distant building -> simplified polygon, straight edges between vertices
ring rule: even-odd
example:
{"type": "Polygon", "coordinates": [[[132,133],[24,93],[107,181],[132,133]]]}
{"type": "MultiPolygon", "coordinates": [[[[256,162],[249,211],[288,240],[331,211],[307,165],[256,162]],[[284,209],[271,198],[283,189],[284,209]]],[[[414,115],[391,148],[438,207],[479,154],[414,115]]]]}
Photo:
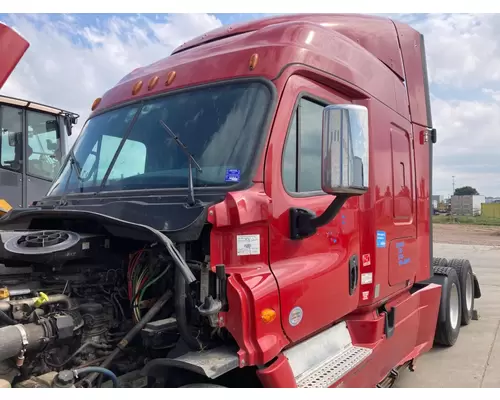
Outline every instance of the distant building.
{"type": "Polygon", "coordinates": [[[485,196],[479,195],[467,195],[457,196],[455,195],[451,197],[451,213],[454,215],[477,216],[481,215],[481,204],[486,202],[485,200],[485,196]]]}
{"type": "Polygon", "coordinates": [[[489,197],[485,197],[485,203],[489,204],[490,203],[500,203],[500,197],[493,197],[487,196],[489,197]]]}
{"type": "Polygon", "coordinates": [[[433,204],[435,202],[440,203],[444,201],[444,196],[442,195],[432,195],[432,200],[433,204]]]}

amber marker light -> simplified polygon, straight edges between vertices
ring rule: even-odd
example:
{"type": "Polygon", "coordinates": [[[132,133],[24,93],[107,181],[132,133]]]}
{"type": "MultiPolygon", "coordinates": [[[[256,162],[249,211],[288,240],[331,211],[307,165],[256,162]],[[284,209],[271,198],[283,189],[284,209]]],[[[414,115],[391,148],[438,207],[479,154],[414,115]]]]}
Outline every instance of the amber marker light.
{"type": "Polygon", "coordinates": [[[276,317],[276,313],[273,309],[267,308],[261,311],[261,320],[265,323],[270,323],[274,321],[276,317]]]}
{"type": "Polygon", "coordinates": [[[167,86],[171,85],[174,80],[176,76],[176,72],[174,71],[170,71],[167,76],[167,79],[165,83],[165,86],[167,86]]]}
{"type": "Polygon", "coordinates": [[[258,63],[259,57],[257,53],[254,53],[250,58],[249,64],[249,68],[250,70],[254,70],[256,67],[258,63]]]}
{"type": "Polygon", "coordinates": [[[150,91],[155,87],[158,82],[159,78],[158,76],[154,76],[154,77],[150,79],[148,86],[148,90],[150,91]]]}
{"type": "Polygon", "coordinates": [[[96,98],[93,103],[91,107],[92,112],[93,111],[97,108],[100,103],[102,99],[100,98],[96,98]]]}
{"type": "Polygon", "coordinates": [[[141,89],[143,84],[142,80],[137,82],[136,82],[133,87],[132,91],[132,95],[136,95],[141,89]]]}

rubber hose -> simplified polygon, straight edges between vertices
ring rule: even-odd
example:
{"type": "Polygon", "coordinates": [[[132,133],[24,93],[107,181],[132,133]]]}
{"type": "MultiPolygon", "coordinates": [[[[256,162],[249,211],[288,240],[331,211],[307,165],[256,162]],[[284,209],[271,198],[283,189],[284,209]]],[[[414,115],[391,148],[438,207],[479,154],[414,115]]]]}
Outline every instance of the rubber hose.
{"type": "Polygon", "coordinates": [[[78,376],[82,374],[89,373],[95,373],[104,375],[108,377],[112,381],[114,389],[119,387],[119,383],[118,379],[114,373],[108,369],[107,368],[90,366],[74,370],[75,375],[78,376]]]}
{"type": "Polygon", "coordinates": [[[19,324],[6,326],[0,328],[0,361],[3,361],[9,358],[17,356],[23,349],[30,350],[38,349],[43,343],[42,339],[46,337],[46,333],[43,325],[39,325],[32,323],[24,325],[19,324]],[[28,344],[24,347],[22,332],[24,330],[28,344]]]}
{"type": "Polygon", "coordinates": [[[203,347],[200,341],[192,335],[187,321],[186,306],[186,282],[183,276],[177,268],[175,274],[175,311],[178,330],[181,337],[190,349],[197,351],[201,350],[203,347]]]}
{"type": "Polygon", "coordinates": [[[0,310],[0,322],[2,322],[7,325],[16,325],[17,323],[17,322],[8,316],[4,311],[0,310]]]}

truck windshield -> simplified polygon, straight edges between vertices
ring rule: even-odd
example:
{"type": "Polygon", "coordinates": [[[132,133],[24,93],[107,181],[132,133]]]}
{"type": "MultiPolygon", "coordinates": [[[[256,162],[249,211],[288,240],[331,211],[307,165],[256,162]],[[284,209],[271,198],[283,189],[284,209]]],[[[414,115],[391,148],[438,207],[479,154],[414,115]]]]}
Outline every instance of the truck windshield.
{"type": "Polygon", "coordinates": [[[88,120],[73,148],[73,154],[68,158],[49,191],[47,196],[57,196],[69,193],[147,189],[178,188],[188,187],[189,160],[185,153],[163,127],[162,122],[172,130],[201,167],[201,172],[192,168],[194,187],[232,186],[245,176],[254,157],[265,120],[270,108],[272,93],[266,84],[259,82],[234,82],[203,87],[147,100],[138,104],[134,104],[103,113],[88,120]]]}

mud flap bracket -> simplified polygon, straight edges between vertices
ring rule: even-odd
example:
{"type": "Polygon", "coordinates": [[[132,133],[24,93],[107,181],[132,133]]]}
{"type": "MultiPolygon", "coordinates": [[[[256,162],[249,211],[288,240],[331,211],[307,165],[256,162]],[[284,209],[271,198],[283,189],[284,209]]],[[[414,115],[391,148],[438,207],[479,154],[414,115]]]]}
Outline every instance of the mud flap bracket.
{"type": "Polygon", "coordinates": [[[395,329],[395,310],[396,310],[393,306],[388,312],[384,307],[384,313],[385,317],[384,324],[384,334],[385,334],[387,339],[388,339],[393,336],[395,329]]]}

